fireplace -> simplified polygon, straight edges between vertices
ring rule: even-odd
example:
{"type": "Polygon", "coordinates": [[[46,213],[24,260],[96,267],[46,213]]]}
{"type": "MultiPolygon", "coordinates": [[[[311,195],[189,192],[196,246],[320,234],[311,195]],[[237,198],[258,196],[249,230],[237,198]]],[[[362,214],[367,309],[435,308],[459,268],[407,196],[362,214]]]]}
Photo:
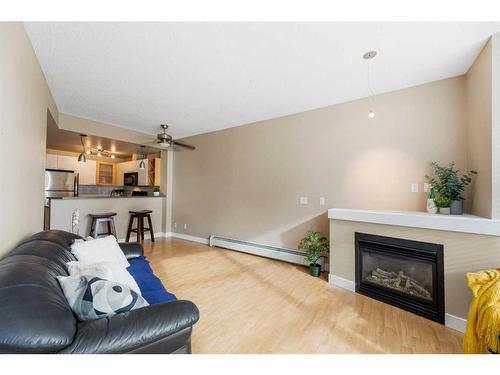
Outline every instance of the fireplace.
{"type": "Polygon", "coordinates": [[[438,322],[444,324],[444,280],[443,257],[443,245],[408,240],[361,233],[355,233],[355,260],[356,264],[355,287],[357,292],[438,322]]]}

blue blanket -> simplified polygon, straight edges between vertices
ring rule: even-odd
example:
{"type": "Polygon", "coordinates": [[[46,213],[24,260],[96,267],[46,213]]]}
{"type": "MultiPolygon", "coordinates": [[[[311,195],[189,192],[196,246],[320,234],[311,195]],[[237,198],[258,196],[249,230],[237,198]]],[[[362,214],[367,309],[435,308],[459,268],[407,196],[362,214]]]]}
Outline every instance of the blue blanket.
{"type": "Polygon", "coordinates": [[[137,283],[144,299],[150,304],[154,304],[177,299],[175,295],[167,291],[161,282],[159,278],[155,276],[147,260],[144,256],[128,259],[130,265],[127,269],[137,283]]]}

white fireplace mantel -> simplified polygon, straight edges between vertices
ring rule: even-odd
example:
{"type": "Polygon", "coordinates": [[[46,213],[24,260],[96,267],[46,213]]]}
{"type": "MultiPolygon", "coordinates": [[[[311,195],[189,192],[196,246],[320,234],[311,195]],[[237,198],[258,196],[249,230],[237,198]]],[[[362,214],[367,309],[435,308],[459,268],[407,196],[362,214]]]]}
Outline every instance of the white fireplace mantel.
{"type": "Polygon", "coordinates": [[[500,236],[500,220],[494,220],[472,215],[450,215],[430,214],[425,212],[409,211],[382,211],[372,210],[350,209],[333,208],[328,210],[328,219],[390,225],[448,231],[469,233],[496,236],[500,236]]]}

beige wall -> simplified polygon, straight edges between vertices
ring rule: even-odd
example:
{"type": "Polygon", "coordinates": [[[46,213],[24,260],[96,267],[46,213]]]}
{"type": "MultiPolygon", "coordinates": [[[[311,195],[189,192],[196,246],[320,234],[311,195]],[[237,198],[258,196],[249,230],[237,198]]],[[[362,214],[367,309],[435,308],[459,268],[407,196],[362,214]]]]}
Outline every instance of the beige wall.
{"type": "Polygon", "coordinates": [[[492,135],[492,208],[492,217],[496,219],[500,219],[500,34],[496,34],[492,36],[490,43],[491,43],[492,89],[492,96],[491,101],[492,105],[491,109],[492,113],[491,121],[492,135]]]}
{"type": "Polygon", "coordinates": [[[24,28],[21,23],[0,22],[0,112],[1,116],[0,127],[0,169],[2,173],[2,179],[0,183],[0,206],[2,210],[0,217],[0,257],[6,254],[23,238],[43,229],[44,182],[46,130],[48,116],[52,115],[57,122],[58,111],[24,28]]]}
{"type": "Polygon", "coordinates": [[[500,237],[441,231],[375,224],[346,221],[330,220],[330,240],[331,244],[330,261],[330,273],[354,282],[355,278],[354,269],[355,265],[354,250],[354,232],[358,232],[442,244],[444,245],[445,297],[445,307],[446,313],[466,319],[471,294],[466,285],[465,274],[469,272],[494,267],[500,265],[500,237]]]}
{"type": "Polygon", "coordinates": [[[490,40],[486,45],[469,70],[465,77],[467,121],[467,127],[466,127],[468,143],[468,164],[470,168],[479,172],[475,179],[472,186],[473,192],[471,199],[470,205],[472,213],[480,216],[492,218],[492,155],[492,45],[490,40]]]}
{"type": "Polygon", "coordinates": [[[465,109],[465,80],[463,76],[377,96],[375,103],[376,119],[368,120],[369,101],[365,99],[275,119],[187,138],[184,140],[198,147],[193,151],[176,152],[174,159],[173,200],[173,222],[177,224],[176,232],[207,238],[211,233],[267,244],[296,248],[298,241],[307,229],[316,228],[326,234],[328,230],[326,211],[328,207],[398,210],[423,210],[425,206],[425,192],[410,193],[410,183],[419,183],[421,190],[432,161],[443,163],[455,160],[460,168],[466,168],[465,109]],[[299,205],[300,196],[309,196],[309,205],[299,205]],[[319,196],[326,197],[327,205],[319,206],[319,196]],[[184,223],[188,225],[187,230],[183,230],[184,223]]]}

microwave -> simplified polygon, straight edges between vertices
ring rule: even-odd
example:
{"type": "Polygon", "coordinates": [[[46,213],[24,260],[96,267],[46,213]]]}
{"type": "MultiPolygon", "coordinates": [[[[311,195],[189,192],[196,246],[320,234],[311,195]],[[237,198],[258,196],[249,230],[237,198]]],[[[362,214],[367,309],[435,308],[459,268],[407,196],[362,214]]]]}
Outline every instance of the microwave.
{"type": "Polygon", "coordinates": [[[138,186],[138,172],[131,172],[127,173],[124,173],[124,185],[127,186],[138,186]]]}

